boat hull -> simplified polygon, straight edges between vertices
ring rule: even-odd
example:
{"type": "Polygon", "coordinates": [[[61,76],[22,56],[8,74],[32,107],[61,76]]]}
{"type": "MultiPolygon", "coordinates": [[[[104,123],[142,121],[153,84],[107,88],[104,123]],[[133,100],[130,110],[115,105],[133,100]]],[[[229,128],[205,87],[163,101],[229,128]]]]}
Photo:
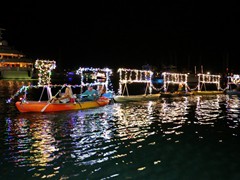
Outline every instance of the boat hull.
{"type": "Polygon", "coordinates": [[[114,96],[113,98],[115,102],[124,102],[139,101],[155,100],[159,99],[160,94],[150,94],[148,95],[134,95],[124,96],[118,95],[120,96],[114,96]]]}
{"type": "Polygon", "coordinates": [[[224,94],[224,91],[192,91],[194,95],[211,95],[224,94]]]}
{"type": "Polygon", "coordinates": [[[18,110],[23,113],[32,112],[56,112],[63,111],[80,110],[94,108],[100,107],[109,104],[109,99],[107,98],[99,98],[99,100],[95,101],[78,102],[72,103],[48,103],[48,101],[28,101],[23,103],[19,101],[18,100],[15,104],[18,110]]]}
{"type": "Polygon", "coordinates": [[[168,98],[172,97],[176,97],[189,96],[193,95],[193,93],[191,92],[172,92],[174,93],[168,92],[164,92],[160,94],[162,95],[159,97],[170,97],[168,98]]]}

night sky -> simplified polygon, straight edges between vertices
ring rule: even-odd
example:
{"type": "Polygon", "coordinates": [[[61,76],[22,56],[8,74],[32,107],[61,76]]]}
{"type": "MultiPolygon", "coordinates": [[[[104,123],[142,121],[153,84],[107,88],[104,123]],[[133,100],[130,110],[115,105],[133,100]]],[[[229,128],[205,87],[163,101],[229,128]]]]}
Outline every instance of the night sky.
{"type": "Polygon", "coordinates": [[[121,67],[130,68],[140,68],[147,63],[160,69],[164,65],[168,66],[173,65],[177,66],[179,70],[186,69],[193,71],[196,65],[200,72],[200,66],[203,65],[204,70],[214,72],[222,72],[228,67],[229,69],[240,73],[239,48],[238,50],[240,28],[237,16],[238,9],[236,4],[227,1],[214,3],[204,3],[192,1],[158,1],[158,3],[149,1],[115,1],[74,1],[74,4],[67,1],[48,4],[43,4],[43,1],[33,2],[19,2],[6,4],[5,8],[1,7],[0,28],[6,29],[3,35],[10,45],[26,54],[26,55],[35,59],[42,59],[55,60],[59,68],[70,68],[77,69],[84,66],[117,68],[121,67]]]}

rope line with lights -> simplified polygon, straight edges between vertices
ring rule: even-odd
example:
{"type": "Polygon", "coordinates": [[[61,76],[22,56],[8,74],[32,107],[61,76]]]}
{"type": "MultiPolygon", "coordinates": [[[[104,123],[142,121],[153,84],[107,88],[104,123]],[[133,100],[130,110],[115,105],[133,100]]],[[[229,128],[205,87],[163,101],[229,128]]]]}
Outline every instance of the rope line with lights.
{"type": "MultiPolygon", "coordinates": [[[[54,84],[56,85],[49,84],[51,85],[31,85],[25,86],[25,85],[18,89],[17,92],[8,99],[7,98],[6,103],[10,103],[14,98],[18,97],[18,96],[23,94],[23,95],[26,99],[27,92],[31,89],[35,88],[37,89],[42,87],[43,89],[46,88],[55,88],[59,89],[59,87],[71,86],[69,87],[74,88],[78,88],[83,86],[81,85],[73,85],[63,84],[65,85],[59,84],[54,84]]],[[[20,98],[23,100],[25,99],[20,98]]]]}
{"type": "Polygon", "coordinates": [[[152,89],[154,89],[156,91],[160,91],[165,87],[163,86],[160,88],[156,88],[152,83],[152,89]]]}

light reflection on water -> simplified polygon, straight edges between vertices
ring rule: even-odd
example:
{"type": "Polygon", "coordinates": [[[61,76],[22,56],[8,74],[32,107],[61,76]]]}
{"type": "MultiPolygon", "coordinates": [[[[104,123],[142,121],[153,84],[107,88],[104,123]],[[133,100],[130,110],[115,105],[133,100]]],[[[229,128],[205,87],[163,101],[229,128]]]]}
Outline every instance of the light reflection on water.
{"type": "Polygon", "coordinates": [[[233,96],[229,98],[228,96],[226,106],[227,109],[226,114],[228,122],[229,127],[234,129],[239,127],[240,119],[240,101],[238,96],[233,96]]]}
{"type": "MultiPolygon", "coordinates": [[[[192,97],[164,98],[154,101],[123,103],[118,103],[95,109],[80,111],[53,113],[39,113],[19,114],[14,107],[7,108],[8,114],[1,113],[0,140],[2,147],[0,151],[1,156],[0,167],[1,171],[0,175],[1,179],[13,179],[17,176],[21,179],[33,178],[58,179],[110,179],[114,178],[123,179],[149,178],[154,179],[223,179],[236,179],[240,177],[238,172],[239,156],[239,117],[240,103],[238,97],[229,97],[225,95],[218,95],[214,96],[196,96],[192,97]]],[[[0,108],[6,104],[2,102],[0,108]]]]}

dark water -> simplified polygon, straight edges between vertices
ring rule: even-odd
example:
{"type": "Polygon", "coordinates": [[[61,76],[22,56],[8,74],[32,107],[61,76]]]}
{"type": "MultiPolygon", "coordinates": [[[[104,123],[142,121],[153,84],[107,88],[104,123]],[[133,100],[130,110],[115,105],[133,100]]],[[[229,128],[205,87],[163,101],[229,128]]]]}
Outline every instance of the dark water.
{"type": "Polygon", "coordinates": [[[1,82],[0,91],[0,179],[102,179],[162,179],[166,180],[183,179],[232,179],[240,179],[240,130],[239,125],[240,117],[240,101],[238,97],[230,97],[226,95],[204,96],[185,97],[170,99],[160,99],[155,101],[124,103],[117,103],[94,109],[78,111],[51,113],[31,113],[19,114],[13,104],[6,104],[5,100],[22,85],[18,82],[1,82]]]}

